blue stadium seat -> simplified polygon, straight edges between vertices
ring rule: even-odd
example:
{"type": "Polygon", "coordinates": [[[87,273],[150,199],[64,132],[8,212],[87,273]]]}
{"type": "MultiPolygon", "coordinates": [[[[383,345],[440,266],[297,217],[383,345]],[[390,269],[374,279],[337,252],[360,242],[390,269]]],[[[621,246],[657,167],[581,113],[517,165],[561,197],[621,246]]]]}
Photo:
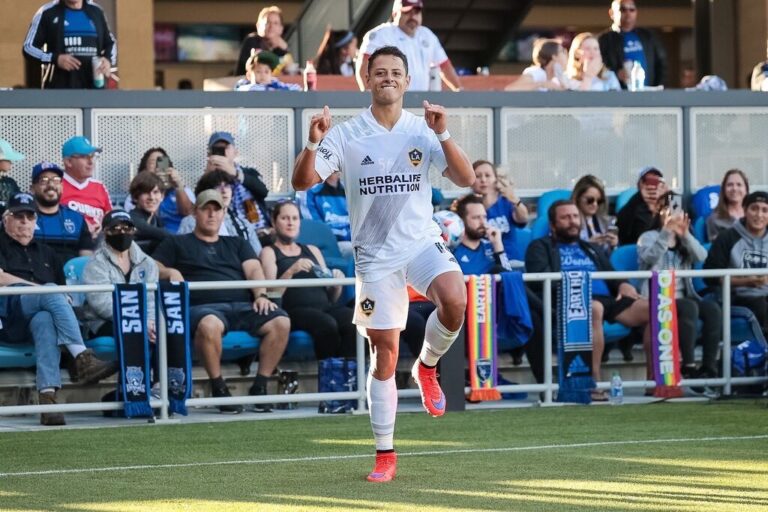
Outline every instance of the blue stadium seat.
{"type": "Polygon", "coordinates": [[[538,215],[531,225],[530,229],[532,238],[534,240],[547,236],[549,234],[550,230],[548,218],[545,212],[543,215],[538,215]]]}
{"type": "Polygon", "coordinates": [[[518,228],[516,232],[516,243],[520,248],[521,254],[525,255],[528,246],[533,239],[533,234],[531,228],[518,228]]]}
{"type": "Polygon", "coordinates": [[[636,192],[637,194],[637,188],[629,188],[619,193],[616,199],[615,206],[615,212],[618,213],[629,201],[636,192]]]}
{"type": "Polygon", "coordinates": [[[719,199],[720,189],[720,185],[710,185],[700,189],[692,196],[692,210],[696,219],[705,218],[712,212],[717,205],[719,199]]]}
{"type": "Polygon", "coordinates": [[[556,201],[566,199],[570,199],[571,195],[571,190],[563,189],[555,189],[546,192],[539,197],[537,205],[537,216],[546,218],[550,206],[556,201]]]}
{"type": "MultiPolygon", "coordinates": [[[[243,357],[257,353],[260,345],[260,338],[251,337],[246,331],[233,331],[226,334],[222,342],[223,351],[222,356],[222,361],[234,361],[243,357]]],[[[291,331],[283,360],[292,361],[310,361],[315,359],[314,342],[311,336],[306,331],[291,331]]]]}
{"type": "Polygon", "coordinates": [[[0,345],[0,369],[9,368],[31,368],[36,366],[36,359],[33,344],[6,344],[4,343],[0,345]]]}
{"type": "Polygon", "coordinates": [[[328,225],[321,221],[309,219],[302,219],[298,242],[304,244],[309,244],[317,246],[323,255],[329,268],[336,268],[342,270],[347,275],[351,259],[345,259],[340,252],[336,238],[331,229],[328,225]]]}
{"type": "Polygon", "coordinates": [[[697,217],[693,224],[693,235],[700,243],[704,244],[707,242],[706,217],[702,216],[703,217],[697,217]]]}
{"type": "MultiPolygon", "coordinates": [[[[610,261],[615,270],[620,271],[631,271],[638,270],[638,265],[637,246],[634,244],[616,247],[611,254],[610,261]]],[[[632,330],[620,324],[604,322],[604,335],[606,343],[615,342],[629,335],[632,330]]]]}

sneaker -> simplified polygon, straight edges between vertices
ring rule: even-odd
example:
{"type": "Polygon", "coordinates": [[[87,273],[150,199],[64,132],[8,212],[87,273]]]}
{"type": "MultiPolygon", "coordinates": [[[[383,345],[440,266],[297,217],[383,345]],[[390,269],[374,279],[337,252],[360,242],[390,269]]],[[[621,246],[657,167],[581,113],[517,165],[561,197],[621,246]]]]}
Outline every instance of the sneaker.
{"type": "Polygon", "coordinates": [[[397,454],[394,452],[388,452],[384,453],[377,453],[375,464],[373,471],[365,478],[370,482],[382,483],[391,481],[396,476],[397,454]]]}
{"type": "Polygon", "coordinates": [[[442,416],[445,412],[446,400],[444,395],[437,380],[436,368],[428,368],[423,365],[418,358],[412,369],[411,375],[418,386],[421,394],[422,403],[426,410],[431,416],[436,417],[442,416]]]}
{"type": "MultiPolygon", "coordinates": [[[[219,379],[218,383],[212,381],[212,397],[230,397],[232,396],[227,385],[223,380],[219,379]]],[[[242,413],[244,409],[242,405],[238,404],[231,405],[221,405],[217,407],[222,414],[238,414],[242,413]]]]}
{"type": "Polygon", "coordinates": [[[113,361],[108,362],[98,359],[92,349],[87,349],[76,357],[75,362],[77,381],[82,384],[92,384],[97,382],[116,373],[118,369],[117,363],[113,361]]]}
{"type": "MultiPolygon", "coordinates": [[[[696,379],[700,377],[700,373],[696,370],[695,366],[683,366],[680,370],[682,380],[683,379],[696,379]]],[[[702,395],[705,391],[704,387],[698,386],[688,386],[688,389],[693,393],[697,395],[702,395]]]]}
{"type": "MultiPolygon", "coordinates": [[[[255,381],[249,390],[249,395],[256,396],[267,395],[267,389],[266,382],[260,383],[255,381]]],[[[254,412],[261,413],[270,413],[273,409],[273,405],[269,403],[261,403],[257,404],[254,404],[254,412]]]]}
{"type": "MultiPolygon", "coordinates": [[[[66,424],[64,416],[62,413],[41,413],[40,421],[41,425],[48,426],[57,426],[66,424]]],[[[39,393],[39,399],[38,401],[40,405],[53,405],[57,404],[55,391],[53,392],[39,393]]]]}

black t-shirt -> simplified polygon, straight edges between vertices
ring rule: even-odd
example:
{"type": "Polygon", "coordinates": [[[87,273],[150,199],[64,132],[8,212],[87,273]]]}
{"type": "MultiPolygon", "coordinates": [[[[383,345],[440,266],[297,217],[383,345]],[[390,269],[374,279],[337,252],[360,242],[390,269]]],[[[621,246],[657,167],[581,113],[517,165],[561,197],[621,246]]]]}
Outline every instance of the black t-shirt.
{"type": "MultiPolygon", "coordinates": [[[[249,243],[240,237],[224,236],[212,243],[203,241],[196,237],[194,233],[167,237],[155,250],[152,257],[164,265],[179,270],[186,281],[233,281],[246,279],[242,266],[243,262],[258,258],[249,243]]],[[[237,290],[211,290],[190,292],[190,304],[195,305],[224,302],[250,302],[254,300],[249,289],[237,290]]]]}
{"type": "Polygon", "coordinates": [[[54,251],[48,246],[33,239],[26,247],[22,245],[7,235],[3,229],[0,233],[0,267],[4,272],[25,280],[38,284],[54,283],[61,285],[65,284],[63,269],[54,251]]]}

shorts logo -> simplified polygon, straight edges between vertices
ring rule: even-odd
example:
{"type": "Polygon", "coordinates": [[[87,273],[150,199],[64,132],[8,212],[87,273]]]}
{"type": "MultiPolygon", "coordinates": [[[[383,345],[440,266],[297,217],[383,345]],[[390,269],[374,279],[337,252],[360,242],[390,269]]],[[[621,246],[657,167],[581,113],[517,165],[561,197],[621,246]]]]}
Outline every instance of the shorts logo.
{"type": "Polygon", "coordinates": [[[410,163],[415,167],[419,165],[422,161],[423,153],[417,149],[413,148],[408,154],[409,160],[410,158],[410,163]]]}
{"type": "Polygon", "coordinates": [[[370,299],[366,298],[360,302],[361,312],[367,316],[369,316],[374,312],[375,302],[370,299]]]}
{"type": "Polygon", "coordinates": [[[373,165],[374,163],[370,156],[366,155],[364,159],[362,161],[360,165],[362,166],[369,165],[373,165]]]}

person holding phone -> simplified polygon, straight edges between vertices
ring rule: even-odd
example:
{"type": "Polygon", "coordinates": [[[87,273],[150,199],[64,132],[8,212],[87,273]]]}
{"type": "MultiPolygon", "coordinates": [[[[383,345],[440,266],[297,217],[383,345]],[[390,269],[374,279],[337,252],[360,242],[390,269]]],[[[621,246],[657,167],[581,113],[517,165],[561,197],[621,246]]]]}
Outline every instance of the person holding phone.
{"type": "Polygon", "coordinates": [[[608,214],[608,207],[604,188],[601,180],[591,175],[585,175],[578,180],[574,187],[571,198],[577,206],[581,215],[582,223],[580,238],[601,247],[608,255],[618,244],[618,229],[608,214]]]}
{"type": "Polygon", "coordinates": [[[638,174],[638,191],[618,213],[616,225],[618,226],[619,245],[636,244],[641,234],[647,231],[659,229],[661,226],[658,214],[662,206],[660,200],[668,190],[663,174],[659,169],[653,166],[648,166],[641,169],[638,174]]]}
{"type": "MultiPolygon", "coordinates": [[[[180,173],[175,168],[166,150],[160,147],[153,147],[146,151],[139,162],[138,173],[147,172],[155,174],[161,179],[165,192],[157,212],[157,217],[162,223],[165,230],[172,234],[176,234],[182,219],[186,216],[191,214],[193,210],[194,193],[185,183],[180,173]]],[[[130,195],[125,200],[124,209],[129,212],[137,206],[130,195]]]]}

